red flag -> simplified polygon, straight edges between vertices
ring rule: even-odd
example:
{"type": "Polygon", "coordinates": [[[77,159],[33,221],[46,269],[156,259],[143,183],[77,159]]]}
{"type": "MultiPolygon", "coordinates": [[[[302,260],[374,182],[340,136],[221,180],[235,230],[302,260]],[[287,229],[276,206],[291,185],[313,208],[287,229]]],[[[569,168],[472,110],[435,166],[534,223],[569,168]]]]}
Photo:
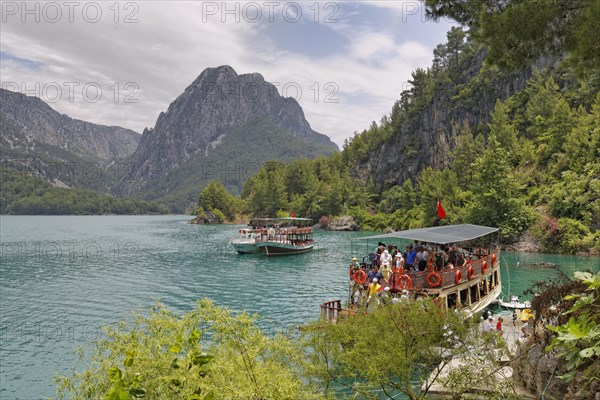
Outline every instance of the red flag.
{"type": "Polygon", "coordinates": [[[446,214],[443,208],[439,199],[438,197],[437,206],[437,213],[440,219],[445,219],[446,215],[446,214]]]}

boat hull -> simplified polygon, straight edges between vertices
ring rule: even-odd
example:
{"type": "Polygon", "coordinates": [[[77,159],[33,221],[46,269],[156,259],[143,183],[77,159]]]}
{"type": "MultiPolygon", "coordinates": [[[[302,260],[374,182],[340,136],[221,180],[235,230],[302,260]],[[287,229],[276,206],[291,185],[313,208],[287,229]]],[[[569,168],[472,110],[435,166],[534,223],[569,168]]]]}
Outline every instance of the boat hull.
{"type": "Polygon", "coordinates": [[[231,241],[233,242],[230,242],[236,251],[240,254],[256,254],[261,253],[261,250],[257,247],[255,242],[237,242],[231,241]]]}
{"type": "Polygon", "coordinates": [[[477,302],[473,303],[469,308],[468,306],[468,312],[470,315],[475,314],[481,311],[494,302],[498,297],[501,293],[501,289],[503,288],[499,285],[493,289],[490,293],[477,302]]]}
{"type": "Polygon", "coordinates": [[[301,245],[296,245],[287,243],[269,242],[265,242],[261,243],[257,243],[258,250],[268,256],[288,255],[293,254],[298,254],[305,253],[311,251],[314,247],[314,243],[307,244],[301,245]]]}

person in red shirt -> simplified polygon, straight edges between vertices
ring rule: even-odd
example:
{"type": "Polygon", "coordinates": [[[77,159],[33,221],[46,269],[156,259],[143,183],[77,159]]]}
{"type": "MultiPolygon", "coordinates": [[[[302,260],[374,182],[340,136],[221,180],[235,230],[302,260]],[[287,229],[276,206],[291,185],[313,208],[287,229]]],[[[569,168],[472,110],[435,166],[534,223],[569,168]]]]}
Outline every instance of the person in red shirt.
{"type": "Polygon", "coordinates": [[[503,318],[501,317],[499,317],[496,325],[496,329],[498,333],[502,334],[502,326],[503,318]]]}

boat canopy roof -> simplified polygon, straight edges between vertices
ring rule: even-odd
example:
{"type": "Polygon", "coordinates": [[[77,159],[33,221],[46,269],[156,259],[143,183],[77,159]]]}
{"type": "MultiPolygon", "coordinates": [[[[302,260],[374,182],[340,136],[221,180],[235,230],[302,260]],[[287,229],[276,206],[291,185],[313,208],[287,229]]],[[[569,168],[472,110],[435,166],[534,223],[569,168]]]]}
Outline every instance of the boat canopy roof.
{"type": "Polygon", "coordinates": [[[358,238],[353,240],[363,240],[374,239],[393,238],[415,240],[440,244],[445,244],[468,241],[479,238],[498,231],[498,228],[467,224],[461,224],[459,225],[450,225],[398,231],[391,233],[358,238]]]}

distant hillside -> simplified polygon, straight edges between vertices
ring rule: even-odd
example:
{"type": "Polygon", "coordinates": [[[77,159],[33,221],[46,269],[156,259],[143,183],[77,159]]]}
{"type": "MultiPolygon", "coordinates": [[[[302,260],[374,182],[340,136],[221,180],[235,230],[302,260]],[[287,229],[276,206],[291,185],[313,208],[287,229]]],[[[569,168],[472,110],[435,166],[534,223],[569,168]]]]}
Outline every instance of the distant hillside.
{"type": "Polygon", "coordinates": [[[168,208],[156,202],[150,202],[133,199],[116,198],[106,194],[99,194],[90,190],[70,188],[71,189],[54,187],[48,182],[31,177],[29,174],[0,168],[0,175],[2,182],[0,189],[0,214],[25,215],[81,215],[114,214],[126,215],[141,214],[164,214],[168,212],[168,208]]]}
{"type": "MultiPolygon", "coordinates": [[[[53,183],[60,181],[60,185],[87,187],[107,190],[107,175],[103,170],[113,162],[131,155],[137,147],[141,136],[133,131],[115,126],[105,126],[74,119],[64,114],[60,114],[39,98],[0,89],[0,153],[3,167],[24,171],[53,183]]],[[[119,179],[112,179],[113,183],[119,179]]]]}
{"type": "Polygon", "coordinates": [[[264,80],[260,73],[238,75],[229,65],[216,68],[208,68],[170,105],[167,111],[160,114],[154,128],[145,130],[139,145],[131,157],[132,169],[121,181],[120,193],[167,201],[179,211],[193,204],[204,185],[211,179],[221,180],[234,193],[240,190],[246,178],[254,172],[267,160],[290,160],[294,158],[333,154],[338,150],[337,146],[326,136],[312,130],[300,106],[294,99],[281,97],[274,86],[264,80]]]}

